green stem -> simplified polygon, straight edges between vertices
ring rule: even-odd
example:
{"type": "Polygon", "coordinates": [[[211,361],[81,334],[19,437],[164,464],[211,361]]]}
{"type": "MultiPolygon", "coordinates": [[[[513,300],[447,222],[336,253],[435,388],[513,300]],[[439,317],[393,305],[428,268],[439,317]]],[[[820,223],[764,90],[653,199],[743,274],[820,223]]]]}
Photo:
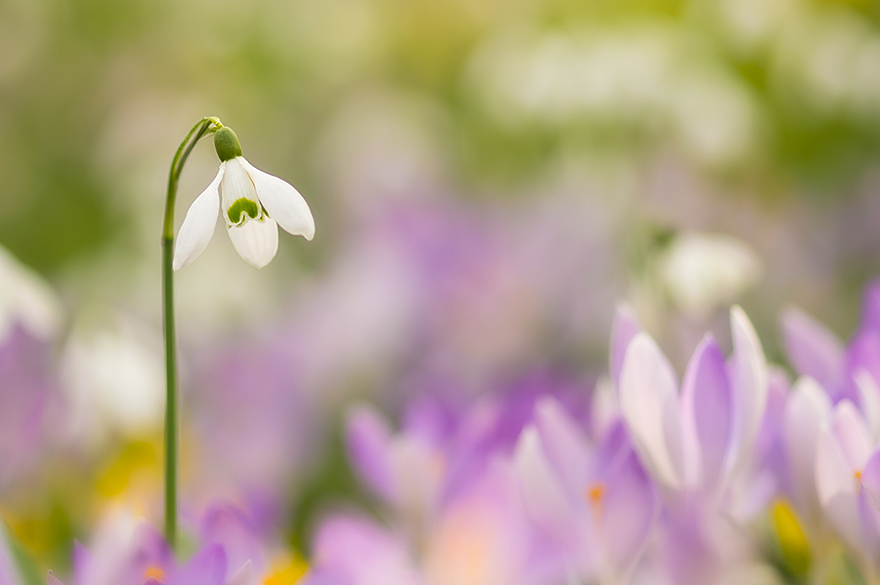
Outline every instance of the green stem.
{"type": "Polygon", "coordinates": [[[178,411],[176,357],[176,347],[173,282],[174,218],[174,207],[179,180],[184,165],[195,144],[203,137],[223,126],[216,117],[203,119],[195,125],[181,144],[172,162],[168,182],[162,239],[163,325],[165,342],[166,370],[165,456],[165,476],[164,480],[165,502],[165,536],[172,549],[176,551],[177,539],[177,494],[178,450],[178,411]]]}

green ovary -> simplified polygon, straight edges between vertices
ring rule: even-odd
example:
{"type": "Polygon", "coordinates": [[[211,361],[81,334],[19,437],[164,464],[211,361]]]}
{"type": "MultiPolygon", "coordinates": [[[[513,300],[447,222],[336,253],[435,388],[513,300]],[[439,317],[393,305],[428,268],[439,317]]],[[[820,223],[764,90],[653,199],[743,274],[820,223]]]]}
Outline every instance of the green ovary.
{"type": "Polygon", "coordinates": [[[239,198],[230,206],[227,212],[227,215],[231,223],[237,225],[243,223],[244,219],[243,215],[245,214],[252,219],[257,219],[260,214],[259,206],[255,201],[245,198],[239,198]]]}

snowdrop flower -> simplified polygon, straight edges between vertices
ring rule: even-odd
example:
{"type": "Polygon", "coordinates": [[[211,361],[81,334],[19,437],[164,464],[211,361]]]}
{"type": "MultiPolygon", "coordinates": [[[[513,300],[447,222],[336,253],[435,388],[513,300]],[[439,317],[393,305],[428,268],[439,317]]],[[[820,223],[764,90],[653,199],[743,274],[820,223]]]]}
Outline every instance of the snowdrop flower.
{"type": "Polygon", "coordinates": [[[257,267],[265,266],[276,254],[278,242],[277,226],[294,235],[303,235],[308,241],[313,238],[315,229],[314,220],[307,203],[295,188],[281,179],[256,169],[243,156],[238,138],[230,128],[222,127],[214,133],[215,149],[221,162],[218,174],[204,192],[198,196],[189,209],[179,231],[173,262],[174,271],[186,267],[205,250],[214,232],[217,216],[221,211],[234,247],[244,260],[257,267]]]}

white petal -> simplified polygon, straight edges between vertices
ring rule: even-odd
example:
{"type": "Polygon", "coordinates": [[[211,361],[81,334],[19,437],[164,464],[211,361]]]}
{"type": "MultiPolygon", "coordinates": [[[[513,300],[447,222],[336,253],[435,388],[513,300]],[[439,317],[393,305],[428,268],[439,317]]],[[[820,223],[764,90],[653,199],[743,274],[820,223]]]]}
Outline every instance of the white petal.
{"type": "Polygon", "coordinates": [[[852,470],[862,470],[873,452],[873,443],[868,425],[859,411],[850,400],[844,399],[836,405],[832,415],[831,426],[846,459],[852,470]]]}
{"type": "Polygon", "coordinates": [[[824,428],[820,431],[817,443],[815,471],[817,492],[827,517],[847,543],[856,550],[861,550],[861,530],[854,479],[852,472],[840,447],[828,428],[824,428]]]}
{"type": "Polygon", "coordinates": [[[240,199],[246,199],[255,202],[259,208],[258,198],[254,184],[246,171],[241,164],[241,157],[226,162],[226,171],[219,188],[221,202],[224,216],[227,226],[235,225],[228,216],[228,211],[233,204],[240,199]]]}
{"type": "Polygon", "coordinates": [[[562,484],[546,456],[536,427],[530,423],[524,428],[517,441],[514,453],[514,466],[517,476],[523,504],[528,514],[535,520],[551,530],[562,530],[573,521],[571,507],[562,484]]]}
{"type": "Polygon", "coordinates": [[[586,464],[590,455],[589,443],[575,421],[554,397],[545,396],[536,401],[535,414],[535,422],[547,459],[554,465],[570,494],[580,498],[580,492],[587,481],[588,468],[586,464]]]}
{"type": "Polygon", "coordinates": [[[313,217],[308,205],[305,200],[293,186],[281,179],[255,168],[242,157],[237,158],[250,177],[256,188],[258,197],[266,210],[282,229],[293,235],[301,235],[310,241],[314,236],[315,226],[313,217]]]}
{"type": "Polygon", "coordinates": [[[813,378],[805,376],[799,379],[791,390],[786,403],[783,416],[783,440],[791,468],[791,482],[799,508],[812,514],[817,513],[814,476],[817,442],[820,428],[830,420],[831,403],[824,391],[813,378]]]}
{"type": "Polygon", "coordinates": [[[815,477],[817,494],[822,505],[826,506],[833,496],[842,493],[855,494],[854,475],[838,442],[828,427],[823,427],[820,431],[817,439],[815,461],[815,477]]]}
{"type": "Polygon", "coordinates": [[[239,227],[234,226],[227,229],[236,250],[243,259],[256,267],[261,268],[273,259],[277,251],[278,243],[277,224],[271,219],[267,219],[262,222],[253,220],[249,220],[239,227]]]}
{"type": "Polygon", "coordinates": [[[173,265],[173,270],[179,270],[189,265],[204,251],[211,239],[216,225],[220,206],[219,185],[224,175],[225,167],[225,162],[220,165],[218,173],[214,179],[209,185],[194,201],[187,212],[178,234],[174,252],[173,265]]]}
{"type": "Polygon", "coordinates": [[[620,402],[621,412],[629,427],[636,449],[644,465],[651,469],[657,480],[671,487],[679,487],[684,478],[681,436],[681,423],[678,406],[677,385],[672,368],[653,340],[646,333],[638,333],[630,343],[624,359],[621,375],[620,402]]]}

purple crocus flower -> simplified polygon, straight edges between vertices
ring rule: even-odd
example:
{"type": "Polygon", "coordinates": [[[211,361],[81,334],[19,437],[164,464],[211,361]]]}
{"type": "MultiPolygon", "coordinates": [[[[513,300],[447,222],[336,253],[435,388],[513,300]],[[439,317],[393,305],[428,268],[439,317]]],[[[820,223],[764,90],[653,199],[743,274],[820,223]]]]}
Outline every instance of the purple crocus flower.
{"type": "Polygon", "coordinates": [[[314,545],[313,566],[306,580],[307,585],[527,585],[544,583],[538,555],[528,524],[519,509],[513,471],[509,461],[496,458],[466,491],[458,493],[437,512],[431,528],[417,539],[410,538],[405,529],[384,527],[374,521],[350,514],[332,516],[325,520],[318,529],[314,545]]]}
{"type": "Polygon", "coordinates": [[[614,583],[627,581],[647,545],[660,509],[657,491],[632,449],[624,427],[619,423],[609,431],[601,444],[591,444],[583,430],[556,400],[545,396],[537,405],[534,424],[527,427],[520,436],[515,458],[524,505],[530,516],[550,538],[550,556],[561,571],[560,577],[574,575],[589,582],[614,583]]]}
{"type": "Polygon", "coordinates": [[[335,515],[325,519],[319,528],[314,541],[313,552],[313,568],[306,579],[307,585],[418,585],[422,582],[413,559],[413,554],[405,538],[379,525],[374,521],[355,515],[335,515]]]}
{"type": "Polygon", "coordinates": [[[820,429],[816,445],[815,472],[816,489],[823,509],[830,523],[861,562],[869,583],[873,582],[880,566],[880,452],[865,419],[852,402],[844,398],[835,407],[828,422],[820,429]]]}
{"type": "MultiPolygon", "coordinates": [[[[96,532],[90,551],[76,542],[73,554],[73,577],[69,585],[142,585],[146,583],[160,583],[166,585],[255,585],[266,564],[265,555],[248,519],[231,505],[218,504],[208,510],[203,519],[200,534],[203,546],[193,557],[183,564],[178,564],[170,547],[159,532],[149,522],[134,519],[125,513],[118,513],[108,516],[96,532]]],[[[62,585],[50,570],[48,578],[48,585],[62,585]]]]}
{"type": "Polygon", "coordinates": [[[858,405],[866,416],[875,435],[880,434],[880,345],[880,281],[874,281],[866,288],[862,304],[860,326],[846,345],[832,332],[815,320],[796,308],[789,308],[783,313],[782,323],[785,345],[793,366],[799,373],[811,376],[825,389],[834,404],[846,398],[858,405]]]}
{"type": "Polygon", "coordinates": [[[0,341],[0,415],[0,490],[7,487],[29,471],[33,469],[40,459],[38,455],[46,443],[44,432],[53,397],[57,397],[55,380],[51,377],[53,348],[50,343],[33,337],[21,327],[14,327],[7,338],[0,341]]]}
{"type": "Polygon", "coordinates": [[[686,370],[680,398],[676,378],[671,366],[652,339],[646,333],[636,333],[628,345],[619,375],[619,397],[621,413],[628,426],[636,452],[653,477],[668,490],[701,492],[707,495],[719,495],[735,475],[745,467],[761,426],[767,401],[768,373],[761,345],[749,320],[738,306],[730,310],[734,352],[727,363],[713,337],[706,335],[695,351],[686,370]]]}

